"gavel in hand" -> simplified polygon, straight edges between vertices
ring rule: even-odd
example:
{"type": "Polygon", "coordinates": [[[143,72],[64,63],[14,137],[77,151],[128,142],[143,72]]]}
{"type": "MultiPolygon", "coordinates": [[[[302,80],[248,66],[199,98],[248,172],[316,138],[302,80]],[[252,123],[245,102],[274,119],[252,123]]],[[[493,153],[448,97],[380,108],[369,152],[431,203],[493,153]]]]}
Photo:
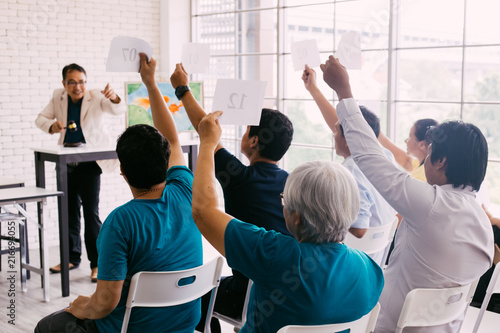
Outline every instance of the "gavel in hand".
{"type": "Polygon", "coordinates": [[[69,130],[72,132],[78,131],[77,130],[77,123],[76,125],[75,121],[71,120],[68,122],[68,126],[64,127],[64,129],[68,129],[69,130]]]}

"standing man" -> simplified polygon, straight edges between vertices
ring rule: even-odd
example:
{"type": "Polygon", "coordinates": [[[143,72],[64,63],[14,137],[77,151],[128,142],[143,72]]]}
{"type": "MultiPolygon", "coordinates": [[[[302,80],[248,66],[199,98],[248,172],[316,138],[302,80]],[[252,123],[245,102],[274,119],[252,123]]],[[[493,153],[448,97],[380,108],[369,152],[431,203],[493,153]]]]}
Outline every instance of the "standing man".
{"type": "MultiPolygon", "coordinates": [[[[76,146],[82,143],[104,145],[111,142],[103,121],[104,112],[116,115],[122,114],[125,110],[120,98],[107,83],[103,91],[95,90],[86,90],[87,79],[85,69],[74,63],[64,67],[62,71],[64,89],[55,90],[49,103],[39,115],[35,121],[36,126],[45,132],[52,134],[60,133],[58,144],[65,144],[71,146],[76,146]]],[[[85,243],[91,268],[91,278],[92,282],[97,282],[97,264],[98,256],[96,246],[96,241],[101,225],[98,208],[99,200],[101,167],[107,169],[103,160],[98,162],[84,162],[68,164],[68,191],[67,195],[69,219],[68,218],[70,257],[69,270],[77,268],[81,261],[80,216],[80,209],[82,204],[85,223],[85,243]]],[[[60,264],[49,269],[53,273],[59,273],[61,269],[60,264]]]]}

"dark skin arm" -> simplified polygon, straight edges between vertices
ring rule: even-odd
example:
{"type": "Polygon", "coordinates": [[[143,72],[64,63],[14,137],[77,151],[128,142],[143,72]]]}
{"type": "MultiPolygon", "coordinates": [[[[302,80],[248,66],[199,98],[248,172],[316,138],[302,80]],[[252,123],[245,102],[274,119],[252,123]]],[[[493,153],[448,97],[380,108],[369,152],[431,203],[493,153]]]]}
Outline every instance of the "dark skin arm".
{"type": "MultiPolygon", "coordinates": [[[[201,121],[206,115],[206,113],[198,103],[191,92],[192,91],[188,91],[182,96],[181,100],[192,124],[196,131],[199,133],[199,125],[201,121]]],[[[179,86],[188,86],[189,84],[188,74],[180,62],[179,64],[176,64],[176,68],[170,78],[172,85],[175,89],[179,86]]],[[[222,148],[223,148],[222,144],[219,142],[216,147],[215,152],[222,148]]]]}

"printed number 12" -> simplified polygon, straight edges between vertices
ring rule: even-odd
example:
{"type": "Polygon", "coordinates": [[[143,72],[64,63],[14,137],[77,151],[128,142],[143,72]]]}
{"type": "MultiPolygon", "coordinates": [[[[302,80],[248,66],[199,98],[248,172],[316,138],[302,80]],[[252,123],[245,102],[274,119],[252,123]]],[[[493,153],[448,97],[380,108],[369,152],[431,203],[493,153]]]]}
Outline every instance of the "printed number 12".
{"type": "MultiPolygon", "coordinates": [[[[230,104],[228,104],[228,109],[236,109],[235,102],[235,100],[234,100],[236,97],[236,103],[239,95],[240,94],[234,93],[232,93],[229,98],[230,104]]],[[[242,94],[241,100],[238,109],[243,109],[244,101],[247,96],[248,95],[242,94]]]]}

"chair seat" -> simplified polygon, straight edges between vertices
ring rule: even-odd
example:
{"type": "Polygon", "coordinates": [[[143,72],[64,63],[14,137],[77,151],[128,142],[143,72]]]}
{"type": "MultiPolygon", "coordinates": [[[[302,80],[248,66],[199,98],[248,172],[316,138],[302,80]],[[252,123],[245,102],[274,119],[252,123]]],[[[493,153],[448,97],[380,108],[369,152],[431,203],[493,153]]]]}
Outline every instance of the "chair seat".
{"type": "MultiPolygon", "coordinates": [[[[479,328],[478,333],[485,333],[498,332],[500,325],[500,313],[490,312],[492,311],[485,311],[481,324],[479,328]]],[[[469,305],[460,333],[468,333],[472,332],[477,318],[481,309],[469,305]]]]}

